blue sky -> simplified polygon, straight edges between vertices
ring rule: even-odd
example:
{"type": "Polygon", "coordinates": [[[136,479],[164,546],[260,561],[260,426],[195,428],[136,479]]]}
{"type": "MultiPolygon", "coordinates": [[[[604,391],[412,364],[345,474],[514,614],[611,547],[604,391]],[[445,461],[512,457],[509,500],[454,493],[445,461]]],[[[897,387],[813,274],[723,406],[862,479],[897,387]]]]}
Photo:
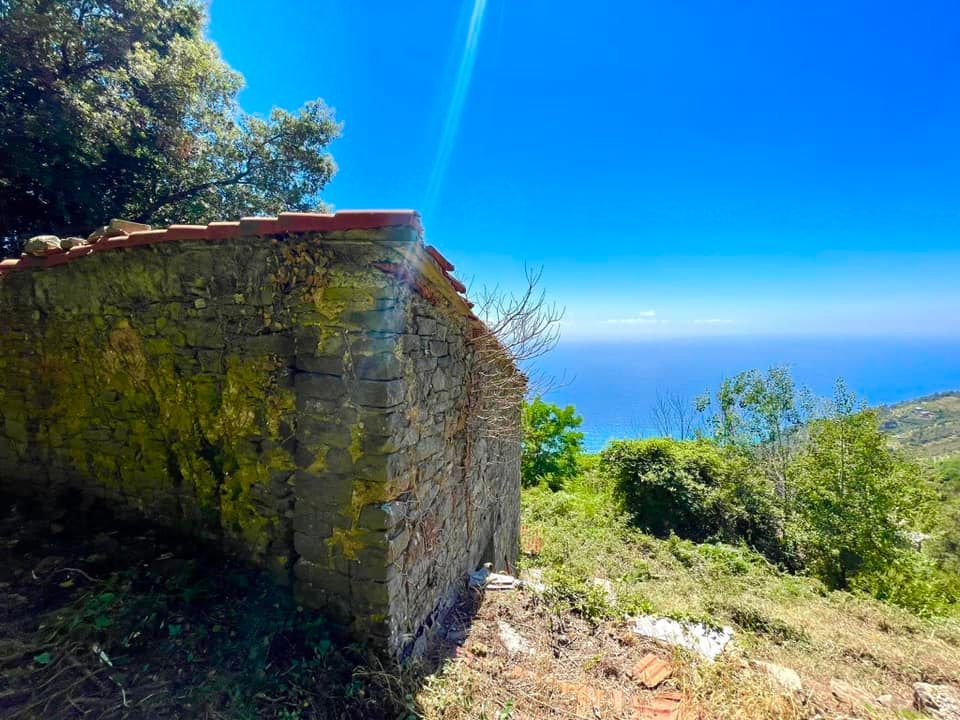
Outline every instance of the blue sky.
{"type": "Polygon", "coordinates": [[[344,123],[343,137],[330,148],[341,168],[323,196],[338,208],[409,207],[422,210],[428,239],[450,258],[467,284],[517,285],[526,263],[543,267],[547,292],[567,309],[564,332],[567,338],[631,338],[714,335],[960,335],[960,6],[947,1],[709,2],[705,0],[567,3],[556,0],[450,0],[413,3],[287,0],[265,6],[252,0],[212,0],[209,34],[248,83],[240,99],[245,110],[261,114],[322,96],[344,123]]]}

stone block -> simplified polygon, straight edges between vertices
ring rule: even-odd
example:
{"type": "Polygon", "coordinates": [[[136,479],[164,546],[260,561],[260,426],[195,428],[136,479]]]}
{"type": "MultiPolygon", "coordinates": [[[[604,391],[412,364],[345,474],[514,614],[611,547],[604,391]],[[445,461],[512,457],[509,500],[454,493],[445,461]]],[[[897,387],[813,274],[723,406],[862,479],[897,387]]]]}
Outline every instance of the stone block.
{"type": "Polygon", "coordinates": [[[416,330],[419,335],[426,336],[435,335],[437,328],[437,323],[435,319],[424,316],[417,316],[415,322],[416,330]]]}
{"type": "Polygon", "coordinates": [[[313,373],[337,376],[341,376],[344,372],[344,360],[342,356],[315,355],[306,353],[298,353],[295,357],[294,364],[297,370],[313,373]]]}
{"type": "Polygon", "coordinates": [[[355,362],[355,372],[357,377],[367,380],[377,380],[381,381],[399,379],[403,376],[401,363],[398,357],[390,351],[372,355],[358,357],[355,362]]]}
{"type": "Polygon", "coordinates": [[[356,383],[355,400],[359,405],[374,408],[390,408],[401,404],[404,399],[406,388],[403,380],[389,380],[385,381],[373,380],[361,380],[356,383]]]}
{"type": "Polygon", "coordinates": [[[346,388],[342,378],[338,376],[309,373],[295,373],[294,378],[294,389],[298,399],[305,398],[324,400],[333,400],[343,398],[346,393],[346,388]]]}

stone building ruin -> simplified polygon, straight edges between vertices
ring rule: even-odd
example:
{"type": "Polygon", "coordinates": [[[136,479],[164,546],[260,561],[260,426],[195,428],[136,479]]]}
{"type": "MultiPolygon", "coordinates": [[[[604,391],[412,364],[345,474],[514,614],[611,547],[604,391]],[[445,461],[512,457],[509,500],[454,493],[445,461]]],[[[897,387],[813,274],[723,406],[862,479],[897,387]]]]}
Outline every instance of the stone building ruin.
{"type": "Polygon", "coordinates": [[[491,343],[444,257],[424,243],[418,215],[411,211],[300,213],[157,230],[117,221],[85,240],[48,238],[32,242],[29,255],[0,263],[0,489],[53,500],[68,487],[102,500],[117,511],[223,544],[229,551],[291,583],[300,602],[327,610],[396,659],[422,651],[431,636],[430,628],[452,603],[467,573],[485,561],[510,569],[517,551],[519,526],[519,397],[508,397],[506,413],[479,412],[490,375],[517,373],[506,356],[493,368],[477,342],[491,343]]]}

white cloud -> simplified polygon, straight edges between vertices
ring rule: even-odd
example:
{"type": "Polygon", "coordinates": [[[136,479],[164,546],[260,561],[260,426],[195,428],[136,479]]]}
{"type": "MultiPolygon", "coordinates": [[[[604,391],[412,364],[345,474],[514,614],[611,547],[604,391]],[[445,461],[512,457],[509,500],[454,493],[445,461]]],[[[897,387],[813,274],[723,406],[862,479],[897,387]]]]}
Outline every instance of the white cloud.
{"type": "Polygon", "coordinates": [[[606,319],[608,320],[603,321],[607,324],[653,324],[658,322],[656,318],[656,312],[653,310],[645,310],[647,311],[642,311],[631,317],[606,319]]]}

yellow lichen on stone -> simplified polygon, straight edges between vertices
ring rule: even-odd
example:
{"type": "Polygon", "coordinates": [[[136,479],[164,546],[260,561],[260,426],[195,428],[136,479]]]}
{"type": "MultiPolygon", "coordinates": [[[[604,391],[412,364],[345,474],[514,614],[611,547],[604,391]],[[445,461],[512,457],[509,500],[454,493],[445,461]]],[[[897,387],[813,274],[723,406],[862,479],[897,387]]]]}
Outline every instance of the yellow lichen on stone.
{"type": "Polygon", "coordinates": [[[352,459],[355,464],[363,455],[363,449],[362,449],[364,434],[364,426],[362,422],[359,422],[351,428],[351,442],[349,448],[349,452],[352,459]]]}
{"type": "Polygon", "coordinates": [[[337,548],[346,560],[356,560],[366,544],[362,536],[364,532],[356,528],[344,529],[346,528],[334,528],[332,536],[326,541],[331,549],[337,548]]]}

